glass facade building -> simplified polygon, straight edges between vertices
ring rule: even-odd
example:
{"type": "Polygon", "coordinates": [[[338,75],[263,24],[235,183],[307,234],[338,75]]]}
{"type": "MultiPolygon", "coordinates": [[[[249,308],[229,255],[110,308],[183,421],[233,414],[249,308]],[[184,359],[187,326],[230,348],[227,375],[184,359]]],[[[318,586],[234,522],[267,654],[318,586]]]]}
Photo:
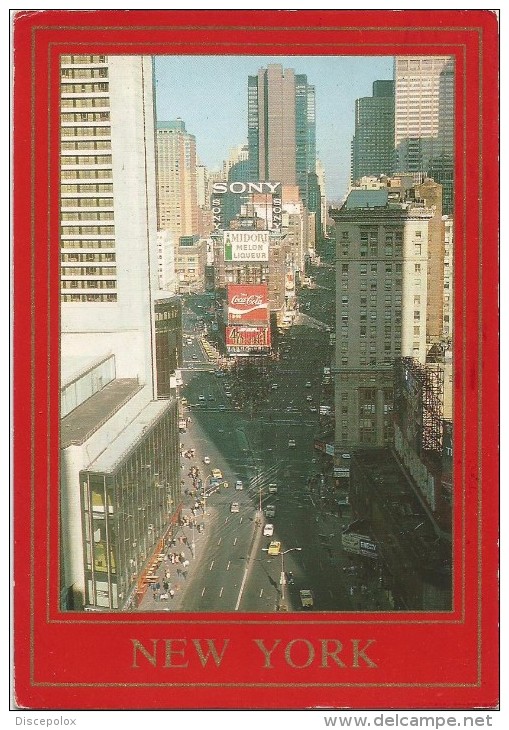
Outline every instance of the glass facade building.
{"type": "Polygon", "coordinates": [[[177,522],[180,505],[180,468],[178,450],[177,403],[176,398],[149,404],[144,410],[141,417],[113,442],[110,448],[86,469],[80,472],[85,572],[85,604],[112,609],[126,609],[143,591],[143,578],[152,558],[164,548],[171,538],[173,526],[177,522]],[[122,452],[125,443],[127,450],[122,452]]]}

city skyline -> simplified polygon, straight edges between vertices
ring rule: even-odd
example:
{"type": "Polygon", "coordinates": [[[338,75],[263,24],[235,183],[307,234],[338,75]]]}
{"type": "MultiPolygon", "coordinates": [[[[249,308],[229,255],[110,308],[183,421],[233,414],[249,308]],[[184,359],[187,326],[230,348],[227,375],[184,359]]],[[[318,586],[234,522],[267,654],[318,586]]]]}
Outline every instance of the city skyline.
{"type": "Polygon", "coordinates": [[[346,194],[350,177],[351,140],[354,134],[356,99],[371,95],[373,81],[393,79],[393,56],[324,57],[291,56],[254,56],[155,56],[156,110],[158,120],[183,119],[188,132],[196,137],[198,159],[210,169],[220,169],[223,160],[228,158],[230,148],[240,144],[247,144],[248,77],[269,64],[276,63],[306,75],[309,83],[316,87],[316,136],[317,158],[324,164],[327,195],[333,199],[342,198],[346,194]],[[218,96],[217,88],[222,92],[226,87],[229,93],[218,96]]]}

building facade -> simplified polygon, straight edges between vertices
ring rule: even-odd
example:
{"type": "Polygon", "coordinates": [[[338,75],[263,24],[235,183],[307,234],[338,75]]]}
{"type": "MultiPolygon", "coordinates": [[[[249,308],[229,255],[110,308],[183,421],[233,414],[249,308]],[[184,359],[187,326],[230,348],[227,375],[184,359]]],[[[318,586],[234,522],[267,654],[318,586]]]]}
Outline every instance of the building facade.
{"type": "Polygon", "coordinates": [[[407,189],[397,186],[398,180],[393,187],[377,190],[352,190],[341,209],[331,212],[335,222],[337,259],[336,275],[335,422],[335,447],[337,454],[351,449],[391,444],[393,437],[393,378],[392,365],[395,358],[408,355],[424,365],[429,345],[428,340],[429,255],[435,246],[433,240],[433,221],[441,218],[441,211],[427,205],[416,193],[415,187],[407,189]]]}

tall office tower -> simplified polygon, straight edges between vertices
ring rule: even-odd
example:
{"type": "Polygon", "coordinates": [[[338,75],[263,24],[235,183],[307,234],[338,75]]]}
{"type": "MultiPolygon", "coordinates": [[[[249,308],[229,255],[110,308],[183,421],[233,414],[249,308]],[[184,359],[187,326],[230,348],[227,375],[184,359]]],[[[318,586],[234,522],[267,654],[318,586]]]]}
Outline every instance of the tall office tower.
{"type": "Polygon", "coordinates": [[[85,604],[115,609],[127,608],[142,593],[144,572],[168,534],[180,504],[180,466],[178,456],[176,373],[181,355],[177,344],[181,339],[180,300],[158,293],[158,274],[155,143],[152,58],[137,56],[65,55],[61,57],[61,285],[60,570],[62,608],[81,609],[85,604]]]}
{"type": "Polygon", "coordinates": [[[314,86],[308,84],[306,75],[296,74],[293,69],[284,69],[280,64],[269,64],[266,69],[259,69],[257,76],[248,76],[248,138],[250,173],[250,180],[263,180],[278,181],[288,185],[298,185],[304,205],[308,205],[308,173],[316,171],[316,147],[315,92],[314,86]]]}
{"type": "Polygon", "coordinates": [[[61,146],[61,314],[62,352],[87,355],[101,354],[110,349],[115,351],[118,377],[139,377],[143,383],[153,386],[151,293],[158,288],[156,220],[155,155],[153,140],[153,97],[151,60],[147,57],[63,56],[61,70],[61,146]]]}
{"type": "Polygon", "coordinates": [[[450,56],[407,57],[397,56],[394,63],[395,99],[395,133],[396,167],[398,172],[416,172],[428,175],[437,181],[446,183],[444,193],[446,213],[452,211],[453,190],[452,165],[454,153],[454,63],[450,56]]]}
{"type": "Polygon", "coordinates": [[[435,205],[427,205],[417,187],[406,188],[400,179],[388,180],[388,187],[377,190],[352,190],[341,209],[332,211],[336,233],[336,309],[337,313],[335,367],[336,453],[369,446],[383,446],[392,443],[393,363],[396,358],[410,357],[425,365],[428,346],[428,324],[435,326],[438,309],[436,288],[440,288],[441,277],[432,261],[435,252],[440,250],[441,226],[441,209],[435,205]],[[429,283],[434,276],[439,283],[429,283]]]}
{"type": "Polygon", "coordinates": [[[185,130],[185,123],[180,119],[173,121],[157,121],[157,176],[158,198],[158,227],[162,230],[167,230],[174,234],[175,240],[184,235],[192,235],[198,233],[199,223],[197,181],[196,138],[185,130]]]}
{"type": "Polygon", "coordinates": [[[388,175],[392,173],[394,164],[394,82],[390,80],[378,80],[373,83],[372,96],[357,99],[355,103],[355,134],[352,141],[351,181],[354,186],[362,176],[381,175],[388,175]]]}

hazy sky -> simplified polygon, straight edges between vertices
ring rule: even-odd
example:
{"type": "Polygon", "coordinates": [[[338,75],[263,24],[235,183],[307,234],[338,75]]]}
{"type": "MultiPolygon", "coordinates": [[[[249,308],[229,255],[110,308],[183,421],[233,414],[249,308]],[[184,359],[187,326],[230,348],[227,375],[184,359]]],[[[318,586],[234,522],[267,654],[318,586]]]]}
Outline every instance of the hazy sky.
{"type": "Polygon", "coordinates": [[[350,173],[350,145],[354,130],[354,105],[357,98],[371,96],[373,80],[391,79],[393,75],[393,57],[304,56],[159,56],[155,63],[156,75],[157,119],[167,121],[180,117],[185,122],[187,131],[196,136],[197,150],[200,161],[211,169],[219,168],[223,160],[227,158],[231,147],[247,143],[247,78],[269,63],[279,63],[307,76],[308,82],[316,87],[316,122],[317,156],[324,164],[328,198],[335,198],[344,196],[350,173]]]}

